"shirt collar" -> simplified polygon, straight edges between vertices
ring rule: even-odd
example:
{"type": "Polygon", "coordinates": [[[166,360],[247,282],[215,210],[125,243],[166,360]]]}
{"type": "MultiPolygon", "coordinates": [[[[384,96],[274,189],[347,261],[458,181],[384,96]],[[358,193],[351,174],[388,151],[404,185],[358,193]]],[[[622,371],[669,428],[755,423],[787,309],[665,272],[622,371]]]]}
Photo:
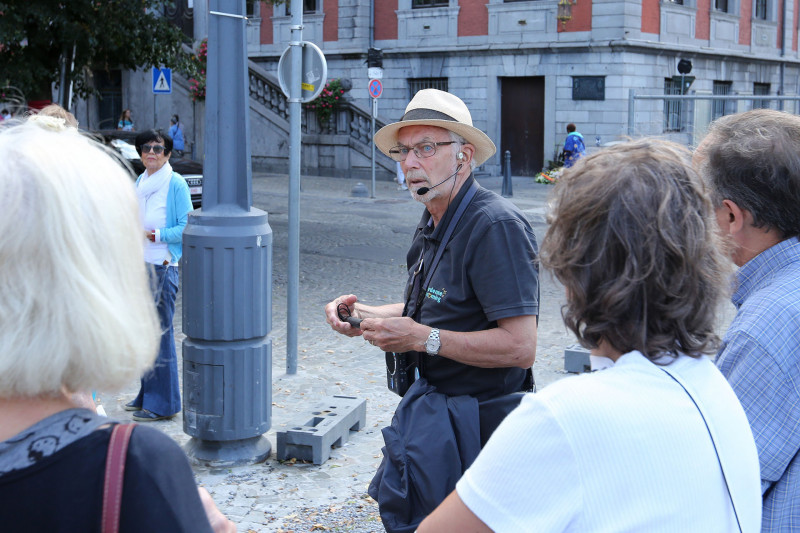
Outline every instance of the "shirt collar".
{"type": "Polygon", "coordinates": [[[732,296],[732,301],[737,308],[741,306],[750,294],[766,284],[776,272],[778,272],[791,263],[800,262],[800,239],[793,237],[780,242],[765,250],[740,267],[736,276],[738,284],[732,296]]]}

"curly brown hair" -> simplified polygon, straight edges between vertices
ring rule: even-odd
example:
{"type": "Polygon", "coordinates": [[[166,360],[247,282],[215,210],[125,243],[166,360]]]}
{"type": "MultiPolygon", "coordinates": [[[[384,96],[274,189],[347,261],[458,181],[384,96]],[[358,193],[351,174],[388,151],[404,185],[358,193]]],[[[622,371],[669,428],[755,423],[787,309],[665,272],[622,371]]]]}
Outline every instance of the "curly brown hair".
{"type": "Polygon", "coordinates": [[[645,139],[617,145],[580,160],[572,169],[566,170],[553,192],[548,228],[541,250],[542,262],[567,289],[567,303],[562,309],[563,320],[586,348],[596,348],[602,341],[622,353],[638,350],[652,360],[681,352],[694,357],[713,351],[719,340],[714,330],[715,312],[725,290],[728,265],[721,250],[713,210],[703,183],[691,166],[691,153],[685,148],[668,141],[645,139]]]}

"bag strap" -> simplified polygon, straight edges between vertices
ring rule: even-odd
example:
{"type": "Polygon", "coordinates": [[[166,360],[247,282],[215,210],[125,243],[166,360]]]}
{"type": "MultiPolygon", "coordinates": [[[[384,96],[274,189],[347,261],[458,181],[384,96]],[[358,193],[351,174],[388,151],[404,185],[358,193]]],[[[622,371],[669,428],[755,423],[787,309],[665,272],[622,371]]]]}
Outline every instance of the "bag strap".
{"type": "Polygon", "coordinates": [[[106,461],[106,466],[103,495],[102,526],[102,533],[117,533],[119,529],[121,503],[126,456],[131,434],[136,424],[118,424],[113,427],[111,434],[106,461]]]}
{"type": "Polygon", "coordinates": [[[743,532],[734,501],[724,468],[714,437],[713,433],[705,416],[698,403],[680,379],[663,367],[659,367],[659,369],[666,373],[670,377],[686,392],[699,412],[709,434],[722,474],[734,514],[740,533],[743,532]]]}

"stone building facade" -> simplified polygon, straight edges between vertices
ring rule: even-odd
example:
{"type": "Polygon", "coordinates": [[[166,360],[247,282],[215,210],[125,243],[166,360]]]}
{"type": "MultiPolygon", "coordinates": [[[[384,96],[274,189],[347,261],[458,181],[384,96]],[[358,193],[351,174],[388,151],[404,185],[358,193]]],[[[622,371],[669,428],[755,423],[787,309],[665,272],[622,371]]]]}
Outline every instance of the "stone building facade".
{"type": "MultiPolygon", "coordinates": [[[[713,117],[762,105],[783,105],[746,99],[752,95],[800,95],[800,58],[798,54],[798,0],[578,0],[571,3],[571,19],[562,24],[557,19],[557,0],[304,0],[303,38],[318,45],[327,57],[329,78],[344,78],[353,82],[347,100],[366,111],[371,107],[366,60],[369,47],[382,49],[384,91],[379,100],[379,119],[384,122],[398,120],[414,91],[426,87],[441,87],[461,97],[472,110],[475,125],[487,132],[500,151],[481,169],[494,175],[501,171],[503,153],[510,150],[513,173],[530,176],[554,157],[566,134],[566,124],[574,122],[590,147],[616,140],[631,133],[664,135],[691,144],[713,117]],[[631,90],[640,95],[680,94],[682,87],[686,95],[739,95],[740,100],[683,102],[638,99],[631,107],[631,90]],[[676,67],[682,58],[692,63],[692,71],[681,79],[676,67]]],[[[254,2],[248,28],[248,49],[251,60],[268,72],[276,71],[278,59],[289,42],[290,22],[286,7],[254,2]]],[[[786,109],[796,111],[796,102],[786,102],[786,109]]]]}

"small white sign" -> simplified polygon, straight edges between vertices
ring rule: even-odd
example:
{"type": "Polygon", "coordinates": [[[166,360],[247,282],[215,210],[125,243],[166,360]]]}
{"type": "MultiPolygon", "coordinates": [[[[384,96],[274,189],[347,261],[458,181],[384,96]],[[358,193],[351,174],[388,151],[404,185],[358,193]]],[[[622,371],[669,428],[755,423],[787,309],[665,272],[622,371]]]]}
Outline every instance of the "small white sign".
{"type": "Polygon", "coordinates": [[[372,115],[374,118],[378,118],[378,100],[377,98],[373,98],[372,115]]]}
{"type": "Polygon", "coordinates": [[[380,67],[372,67],[368,68],[368,77],[371,79],[382,79],[383,75],[383,69],[380,67]]]}

